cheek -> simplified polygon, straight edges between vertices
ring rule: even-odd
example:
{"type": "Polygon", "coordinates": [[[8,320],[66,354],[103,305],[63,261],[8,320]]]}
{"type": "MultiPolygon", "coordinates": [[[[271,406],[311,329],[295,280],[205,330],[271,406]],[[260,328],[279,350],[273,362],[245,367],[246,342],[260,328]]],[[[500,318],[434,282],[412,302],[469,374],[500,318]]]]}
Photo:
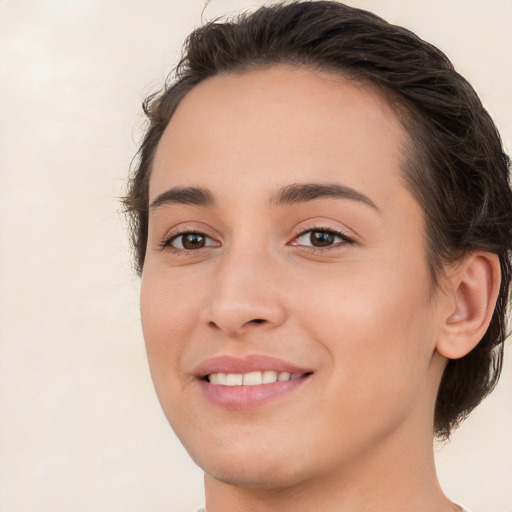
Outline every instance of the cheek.
{"type": "Polygon", "coordinates": [[[174,277],[166,275],[165,269],[152,270],[149,265],[144,270],[141,286],[140,304],[142,325],[150,372],[158,399],[170,425],[174,428],[178,425],[197,423],[187,401],[187,387],[190,383],[191,377],[183,374],[183,361],[191,338],[191,334],[198,322],[199,309],[197,293],[186,283],[179,283],[174,277]]]}
{"type": "Polygon", "coordinates": [[[152,272],[148,270],[143,274],[140,299],[142,327],[152,376],[156,387],[163,378],[168,379],[177,374],[180,360],[192,330],[197,323],[198,310],[196,297],[191,291],[165,276],[165,272],[152,272]]]}
{"type": "Polygon", "coordinates": [[[302,313],[297,317],[303,319],[302,328],[310,332],[329,354],[335,386],[356,391],[361,401],[365,397],[375,403],[375,396],[399,395],[407,388],[413,393],[426,377],[433,350],[435,336],[432,307],[429,300],[429,277],[422,267],[407,269],[404,265],[376,264],[365,268],[353,266],[336,275],[315,275],[314,288],[303,282],[301,288],[312,290],[301,304],[302,313]],[[378,273],[371,268],[380,268],[378,273]]]}

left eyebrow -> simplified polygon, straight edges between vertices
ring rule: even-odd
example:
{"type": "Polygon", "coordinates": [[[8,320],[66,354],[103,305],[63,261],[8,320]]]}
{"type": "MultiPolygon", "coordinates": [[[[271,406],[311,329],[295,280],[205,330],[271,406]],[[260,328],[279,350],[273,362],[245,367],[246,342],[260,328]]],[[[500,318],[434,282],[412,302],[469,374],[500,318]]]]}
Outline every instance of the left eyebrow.
{"type": "Polygon", "coordinates": [[[347,186],[334,183],[329,183],[325,184],[319,183],[297,183],[288,185],[280,189],[271,197],[270,202],[271,206],[280,206],[306,202],[322,198],[329,198],[353,200],[361,202],[369,206],[378,211],[380,210],[371,199],[357,190],[347,186]]]}
{"type": "Polygon", "coordinates": [[[193,187],[174,187],[157,196],[150,205],[151,210],[164,205],[173,204],[180,204],[198,206],[211,206],[214,204],[214,200],[213,196],[209,190],[203,188],[193,187]]]}

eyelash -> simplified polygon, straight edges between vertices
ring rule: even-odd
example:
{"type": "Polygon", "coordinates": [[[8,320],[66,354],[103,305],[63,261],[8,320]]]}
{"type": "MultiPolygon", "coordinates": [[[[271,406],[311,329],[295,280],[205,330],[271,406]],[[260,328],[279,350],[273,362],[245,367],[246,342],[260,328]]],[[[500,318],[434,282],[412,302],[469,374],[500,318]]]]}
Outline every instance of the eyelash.
{"type": "MultiPolygon", "coordinates": [[[[354,240],[341,230],[337,230],[329,227],[314,226],[314,227],[303,230],[294,236],[293,240],[287,244],[294,246],[313,253],[323,252],[337,249],[341,246],[355,244],[354,240]],[[301,245],[293,242],[309,233],[314,233],[312,232],[327,233],[341,239],[341,241],[325,247],[320,247],[301,245]]],[[[193,234],[205,237],[207,239],[214,240],[201,231],[190,229],[180,229],[166,237],[159,245],[161,250],[165,250],[175,254],[186,255],[196,254],[200,251],[211,249],[214,245],[202,247],[198,249],[184,249],[173,247],[172,242],[185,235],[193,234]]]]}
{"type": "Polygon", "coordinates": [[[173,254],[187,255],[196,254],[200,251],[205,249],[209,249],[214,246],[207,246],[202,248],[196,249],[184,249],[178,248],[171,246],[172,242],[185,235],[193,234],[205,237],[207,239],[214,240],[209,236],[204,233],[198,230],[184,228],[180,228],[176,230],[176,231],[165,237],[165,239],[159,244],[161,249],[172,253],[173,254]]]}
{"type": "Polygon", "coordinates": [[[333,229],[332,227],[320,226],[316,226],[303,230],[296,235],[291,243],[293,245],[301,248],[301,250],[306,250],[312,253],[319,253],[337,249],[341,246],[348,245],[352,245],[356,242],[341,230],[333,229]],[[320,247],[300,245],[292,243],[294,241],[309,233],[315,233],[313,232],[323,233],[327,233],[341,239],[341,241],[325,247],[320,247]]]}

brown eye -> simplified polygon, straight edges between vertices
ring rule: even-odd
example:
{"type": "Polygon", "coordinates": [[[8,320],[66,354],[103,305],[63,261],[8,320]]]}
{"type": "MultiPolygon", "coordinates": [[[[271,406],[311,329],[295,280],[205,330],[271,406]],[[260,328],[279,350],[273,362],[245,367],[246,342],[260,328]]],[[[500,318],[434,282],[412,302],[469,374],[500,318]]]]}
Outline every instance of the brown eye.
{"type": "Polygon", "coordinates": [[[205,246],[205,237],[199,234],[191,233],[183,236],[182,242],[184,249],[196,249],[201,248],[205,246]]]}
{"type": "Polygon", "coordinates": [[[306,230],[296,238],[292,245],[313,248],[330,248],[352,243],[351,239],[340,232],[324,229],[306,230]]]}
{"type": "Polygon", "coordinates": [[[188,232],[176,236],[171,239],[168,245],[172,247],[177,249],[188,250],[198,250],[206,247],[218,245],[214,241],[205,235],[201,233],[197,232],[188,232]]]}
{"type": "Polygon", "coordinates": [[[310,231],[310,241],[312,246],[319,247],[326,247],[331,245],[336,242],[336,236],[334,233],[326,231],[310,231]]]}

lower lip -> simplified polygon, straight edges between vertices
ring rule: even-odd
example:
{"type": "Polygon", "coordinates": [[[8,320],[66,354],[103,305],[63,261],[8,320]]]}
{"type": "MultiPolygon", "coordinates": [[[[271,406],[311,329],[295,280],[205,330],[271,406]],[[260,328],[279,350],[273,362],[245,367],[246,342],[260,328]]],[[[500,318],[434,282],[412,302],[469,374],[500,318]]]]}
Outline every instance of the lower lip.
{"type": "Polygon", "coordinates": [[[199,380],[200,387],[207,398],[216,405],[229,410],[249,410],[265,404],[271,401],[298,389],[309,377],[309,375],[296,379],[282,382],[278,382],[259,385],[247,386],[236,386],[214,385],[205,380],[199,380]]]}

